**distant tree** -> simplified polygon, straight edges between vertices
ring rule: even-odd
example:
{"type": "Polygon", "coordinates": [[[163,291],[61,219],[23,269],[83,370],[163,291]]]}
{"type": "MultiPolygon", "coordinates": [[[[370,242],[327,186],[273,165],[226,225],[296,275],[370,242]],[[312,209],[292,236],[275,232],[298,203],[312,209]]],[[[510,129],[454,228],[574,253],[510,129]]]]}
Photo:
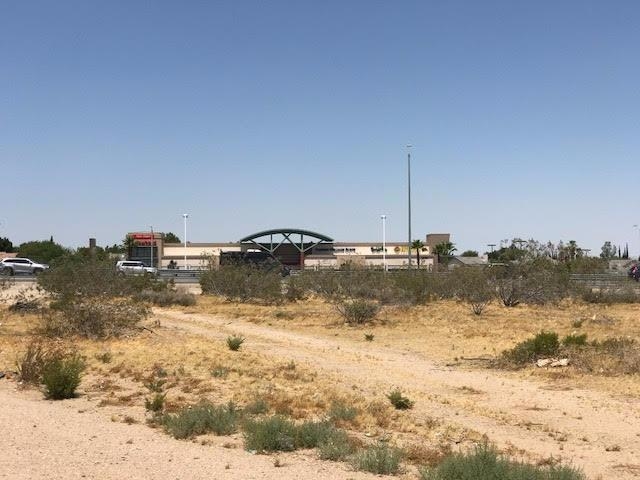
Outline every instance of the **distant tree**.
{"type": "Polygon", "coordinates": [[[18,257],[25,257],[38,262],[45,263],[49,263],[53,260],[62,256],[69,252],[66,248],[54,242],[48,241],[32,241],[21,244],[18,248],[18,257]]]}
{"type": "Polygon", "coordinates": [[[126,253],[126,249],[124,245],[120,244],[112,244],[114,245],[105,247],[105,252],[110,253],[115,253],[117,254],[122,253],[126,253]]]}
{"type": "MultiPolygon", "coordinates": [[[[94,257],[99,260],[104,260],[108,258],[108,254],[106,250],[102,247],[96,246],[95,250],[94,257]]],[[[88,258],[92,256],[90,247],[81,247],[76,250],[76,253],[79,257],[88,258]]]]}
{"type": "Polygon", "coordinates": [[[12,242],[6,237],[0,237],[0,251],[10,253],[12,253],[14,248],[12,242]]]}
{"type": "Polygon", "coordinates": [[[417,239],[412,241],[411,245],[411,249],[416,250],[417,258],[417,263],[419,269],[420,267],[420,254],[422,250],[425,246],[423,242],[421,240],[417,239]]]}
{"type": "Polygon", "coordinates": [[[612,245],[613,244],[609,241],[605,241],[601,248],[601,250],[600,257],[604,259],[609,259],[613,258],[616,254],[616,247],[612,245]]]}
{"type": "Polygon", "coordinates": [[[439,255],[446,256],[450,256],[457,250],[453,243],[451,242],[441,242],[435,246],[435,253],[439,255]]]}
{"type": "Polygon", "coordinates": [[[448,257],[452,255],[457,249],[452,242],[441,242],[435,246],[434,251],[438,258],[438,263],[442,263],[444,265],[448,263],[448,257]]]}
{"type": "Polygon", "coordinates": [[[127,235],[123,241],[123,245],[125,249],[127,254],[127,258],[130,258],[132,254],[132,250],[137,246],[137,242],[133,236],[129,235],[127,235]]]}
{"type": "Polygon", "coordinates": [[[471,250],[466,250],[468,251],[464,251],[461,255],[463,257],[478,257],[479,255],[477,251],[471,250]]]}
{"type": "Polygon", "coordinates": [[[168,232],[163,234],[163,239],[164,243],[181,243],[181,241],[179,237],[173,233],[172,232],[168,232]]]}
{"type": "Polygon", "coordinates": [[[622,259],[629,259],[629,256],[628,243],[626,243],[622,259]]]}

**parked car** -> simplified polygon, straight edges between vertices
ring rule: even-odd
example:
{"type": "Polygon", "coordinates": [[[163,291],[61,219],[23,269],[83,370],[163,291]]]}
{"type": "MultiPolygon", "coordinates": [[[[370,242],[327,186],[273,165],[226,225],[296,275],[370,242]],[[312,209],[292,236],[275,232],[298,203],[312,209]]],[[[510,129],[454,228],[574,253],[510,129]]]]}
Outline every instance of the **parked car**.
{"type": "Polygon", "coordinates": [[[158,271],[157,267],[147,267],[140,261],[123,260],[116,263],[116,269],[119,273],[123,274],[136,275],[141,275],[145,274],[150,275],[157,275],[158,271]]]}
{"type": "Polygon", "coordinates": [[[640,264],[634,264],[630,269],[628,273],[629,277],[637,281],[640,281],[640,264]]]}
{"type": "Polygon", "coordinates": [[[4,275],[27,274],[32,274],[36,275],[49,268],[48,265],[35,262],[27,258],[5,258],[0,261],[0,273],[4,275]]]}

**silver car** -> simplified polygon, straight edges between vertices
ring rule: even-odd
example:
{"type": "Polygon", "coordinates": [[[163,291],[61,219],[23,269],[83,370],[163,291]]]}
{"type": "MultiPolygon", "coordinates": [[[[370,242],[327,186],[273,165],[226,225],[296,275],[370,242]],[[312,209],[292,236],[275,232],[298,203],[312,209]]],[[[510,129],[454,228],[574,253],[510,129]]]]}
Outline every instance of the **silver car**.
{"type": "Polygon", "coordinates": [[[143,274],[148,275],[157,275],[158,269],[154,267],[148,267],[143,264],[143,262],[139,261],[124,260],[122,261],[118,261],[116,265],[116,269],[119,273],[123,274],[134,275],[139,275],[143,274]]]}
{"type": "Polygon", "coordinates": [[[27,258],[5,258],[0,261],[0,273],[4,275],[27,274],[32,274],[36,275],[49,268],[49,266],[35,262],[27,258]]]}

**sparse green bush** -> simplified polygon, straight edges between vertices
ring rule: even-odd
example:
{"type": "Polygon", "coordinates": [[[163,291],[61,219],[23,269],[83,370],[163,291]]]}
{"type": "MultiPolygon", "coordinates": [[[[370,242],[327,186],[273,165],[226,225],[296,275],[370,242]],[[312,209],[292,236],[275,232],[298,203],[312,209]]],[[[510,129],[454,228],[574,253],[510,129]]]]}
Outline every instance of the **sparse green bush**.
{"type": "Polygon", "coordinates": [[[256,398],[250,402],[244,407],[243,412],[248,415],[258,415],[267,413],[269,410],[269,405],[267,401],[260,397],[256,398]]]}
{"type": "Polygon", "coordinates": [[[395,389],[388,394],[387,397],[391,403],[396,409],[400,410],[404,410],[411,409],[415,403],[403,395],[400,389],[395,389]]]}
{"type": "Polygon", "coordinates": [[[157,393],[150,399],[145,399],[145,410],[152,412],[157,413],[162,411],[164,407],[166,396],[167,394],[157,393]]]}
{"type": "Polygon", "coordinates": [[[74,302],[80,299],[84,300],[90,297],[110,298],[134,295],[145,290],[163,290],[167,288],[165,283],[148,276],[127,276],[119,275],[115,268],[115,262],[84,257],[80,255],[68,255],[58,260],[47,270],[38,276],[38,284],[53,296],[60,303],[74,302]]]}
{"type": "Polygon", "coordinates": [[[296,447],[296,427],[293,422],[281,416],[273,416],[268,418],[256,420],[246,420],[244,427],[245,449],[252,451],[260,452],[293,451],[296,447]]]}
{"type": "Polygon", "coordinates": [[[320,459],[335,461],[345,461],[354,452],[355,448],[353,441],[349,437],[343,430],[334,430],[331,434],[318,444],[318,454],[320,459]]]}
{"type": "Polygon", "coordinates": [[[160,422],[168,433],[177,439],[183,439],[209,433],[213,433],[217,435],[229,435],[236,431],[239,418],[239,412],[234,404],[230,401],[228,404],[218,406],[204,401],[200,403],[183,409],[179,412],[175,414],[167,414],[162,416],[160,422]]]}
{"type": "Polygon", "coordinates": [[[230,371],[229,369],[223,366],[215,366],[211,371],[211,375],[215,378],[226,378],[228,375],[230,371]]]}
{"type": "Polygon", "coordinates": [[[233,351],[238,351],[245,340],[245,338],[240,336],[234,335],[227,337],[227,338],[226,342],[229,349],[233,351]]]}
{"type": "Polygon", "coordinates": [[[359,412],[357,408],[346,404],[340,401],[337,401],[332,403],[330,408],[328,412],[328,417],[330,421],[335,422],[351,422],[355,419],[359,412]]]}
{"type": "Polygon", "coordinates": [[[400,469],[400,463],[402,459],[402,454],[401,450],[391,447],[385,442],[378,442],[377,444],[367,447],[356,452],[351,459],[351,463],[354,469],[378,474],[389,475],[394,475],[398,473],[400,469]]]}
{"type": "Polygon", "coordinates": [[[489,282],[489,278],[484,268],[480,267],[457,267],[451,274],[449,281],[456,285],[457,291],[457,297],[471,305],[472,311],[475,315],[481,315],[487,305],[495,295],[495,290],[489,282]]]}
{"type": "Polygon", "coordinates": [[[378,313],[380,308],[378,304],[367,300],[357,299],[354,300],[344,301],[337,304],[336,309],[346,322],[351,325],[360,325],[372,321],[378,313]]]}
{"type": "Polygon", "coordinates": [[[553,356],[557,354],[560,346],[557,333],[541,331],[534,337],[519,343],[512,349],[503,352],[503,358],[508,361],[518,366],[531,362],[543,357],[553,356]]]}
{"type": "Polygon", "coordinates": [[[576,346],[581,347],[587,345],[587,334],[578,334],[576,335],[571,335],[565,336],[561,343],[565,346],[576,346]]]}
{"type": "Polygon", "coordinates": [[[420,480],[586,480],[586,476],[578,470],[565,466],[537,466],[511,461],[501,456],[492,448],[482,444],[470,453],[459,453],[451,455],[435,468],[420,468],[420,480]]]}
{"type": "Polygon", "coordinates": [[[281,272],[275,269],[267,269],[252,265],[235,264],[233,265],[222,265],[217,269],[208,271],[201,275],[200,282],[203,294],[212,294],[221,296],[231,300],[245,303],[258,302],[273,304],[281,303],[284,299],[281,272]]]}
{"type": "Polygon", "coordinates": [[[127,299],[113,299],[87,298],[53,304],[51,310],[41,316],[40,331],[45,335],[55,337],[63,337],[77,335],[93,339],[119,336],[133,328],[148,315],[149,311],[146,306],[127,299]]]}
{"type": "Polygon", "coordinates": [[[331,440],[338,430],[328,422],[304,422],[297,425],[293,422],[281,416],[276,415],[271,417],[246,421],[244,426],[245,434],[245,449],[260,452],[291,451],[302,448],[314,448],[331,440]]]}
{"type": "Polygon", "coordinates": [[[196,304],[196,298],[193,294],[184,292],[168,290],[157,291],[149,290],[145,290],[135,296],[137,300],[151,303],[158,306],[170,306],[174,305],[187,306],[192,306],[196,304]]]}
{"type": "Polygon", "coordinates": [[[94,356],[95,359],[102,362],[106,364],[111,362],[113,358],[113,357],[112,353],[108,350],[106,350],[100,353],[96,353],[94,356]]]}
{"type": "Polygon", "coordinates": [[[493,265],[488,272],[491,284],[504,306],[512,307],[524,302],[534,304],[543,304],[557,301],[568,296],[571,291],[569,274],[567,270],[545,259],[539,259],[535,261],[504,265],[493,265]]]}
{"type": "Polygon", "coordinates": [[[595,304],[603,304],[610,305],[619,303],[626,304],[640,303],[640,295],[631,287],[624,288],[610,289],[604,288],[600,288],[596,290],[589,288],[584,288],[581,293],[581,297],[585,302],[595,304]]]}
{"type": "Polygon", "coordinates": [[[45,393],[46,397],[54,400],[73,398],[81,380],[81,376],[85,366],[83,359],[76,353],[69,354],[50,360],[43,369],[42,374],[42,381],[45,387],[45,393]]]}
{"type": "Polygon", "coordinates": [[[365,333],[364,336],[365,340],[370,342],[374,340],[375,336],[374,334],[370,333],[365,333]]]}

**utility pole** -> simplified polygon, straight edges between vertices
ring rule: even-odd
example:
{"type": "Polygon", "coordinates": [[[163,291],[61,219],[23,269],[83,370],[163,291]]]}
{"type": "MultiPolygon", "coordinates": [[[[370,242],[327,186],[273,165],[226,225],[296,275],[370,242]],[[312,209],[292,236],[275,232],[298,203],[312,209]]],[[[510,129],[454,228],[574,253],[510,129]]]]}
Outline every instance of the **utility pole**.
{"type": "Polygon", "coordinates": [[[408,178],[408,264],[407,268],[410,269],[411,267],[411,244],[412,240],[411,223],[411,151],[412,145],[407,145],[407,156],[408,178]]]}
{"type": "Polygon", "coordinates": [[[388,217],[384,214],[381,215],[382,225],[382,241],[383,247],[382,245],[383,251],[383,270],[386,274],[387,270],[386,255],[386,219],[388,217]]]}
{"type": "Polygon", "coordinates": [[[186,213],[183,214],[184,224],[184,268],[186,271],[187,267],[187,219],[190,215],[186,213]]]}

